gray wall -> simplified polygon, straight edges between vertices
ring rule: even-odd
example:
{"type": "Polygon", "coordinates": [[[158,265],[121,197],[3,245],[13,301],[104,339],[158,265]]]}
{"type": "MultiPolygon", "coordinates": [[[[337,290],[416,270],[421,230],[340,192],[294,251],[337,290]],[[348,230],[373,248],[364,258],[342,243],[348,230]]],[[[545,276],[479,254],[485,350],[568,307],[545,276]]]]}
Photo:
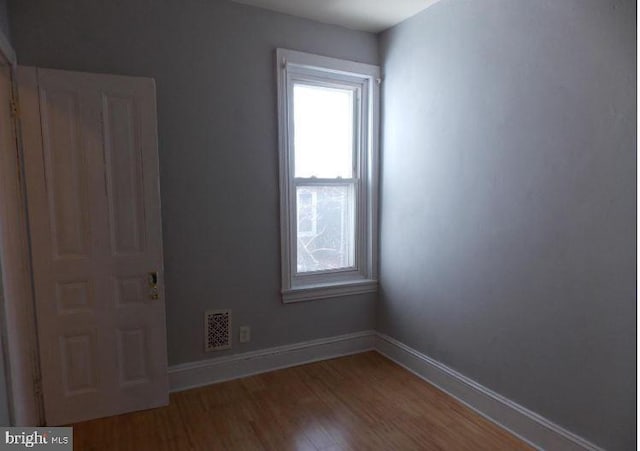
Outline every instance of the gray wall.
{"type": "Polygon", "coordinates": [[[147,76],[156,78],[157,88],[167,310],[168,348],[170,365],[221,355],[203,352],[203,311],[215,308],[233,308],[234,325],[252,325],[252,342],[246,345],[235,343],[233,353],[374,328],[374,294],[286,305],[280,302],[278,178],[276,91],[274,51],[278,46],[376,64],[379,60],[376,36],[222,1],[210,0],[114,0],[71,0],[59,3],[48,0],[18,0],[10,3],[13,42],[21,64],[73,70],[147,76]]]}
{"type": "MultiPolygon", "coordinates": [[[[380,329],[506,396],[609,449],[633,449],[635,421],[635,2],[589,0],[487,1],[445,0],[381,36],[381,60],[385,60],[381,261],[382,293],[377,313],[380,329]]],[[[378,62],[375,36],[215,0],[161,1],[14,0],[10,4],[14,45],[21,63],[63,69],[151,76],[157,79],[170,362],[175,364],[211,356],[202,353],[201,313],[208,308],[233,307],[235,324],[253,325],[253,343],[235,347],[236,352],[371,328],[374,324],[372,295],[284,306],[279,301],[276,117],[273,48],[286,47],[371,63],[378,62]]]]}
{"type": "Polygon", "coordinates": [[[9,20],[8,9],[8,4],[7,0],[0,0],[0,30],[10,41],[11,39],[10,24],[9,20]]]}
{"type": "Polygon", "coordinates": [[[599,445],[612,450],[635,450],[636,172],[635,2],[590,0],[485,1],[445,0],[381,35],[381,59],[384,63],[381,255],[381,299],[378,309],[379,329],[599,445]]]}

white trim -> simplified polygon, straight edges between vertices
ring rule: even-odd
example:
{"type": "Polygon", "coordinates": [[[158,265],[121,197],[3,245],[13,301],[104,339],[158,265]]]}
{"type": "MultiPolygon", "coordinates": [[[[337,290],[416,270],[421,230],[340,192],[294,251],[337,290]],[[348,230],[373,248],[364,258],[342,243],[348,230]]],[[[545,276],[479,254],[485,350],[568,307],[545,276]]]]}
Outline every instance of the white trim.
{"type": "Polygon", "coordinates": [[[7,36],[0,30],[0,51],[8,61],[14,68],[17,64],[17,59],[16,54],[7,36]]]}
{"type": "Polygon", "coordinates": [[[38,343],[31,249],[31,237],[29,233],[28,198],[24,168],[25,146],[40,146],[41,142],[37,69],[33,67],[14,66],[14,100],[19,104],[16,122],[16,130],[20,169],[19,174],[21,181],[19,189],[21,199],[19,210],[20,232],[13,239],[20,240],[23,250],[24,272],[28,274],[24,282],[23,294],[14,300],[14,314],[10,321],[15,322],[13,331],[7,331],[13,342],[10,352],[12,363],[11,371],[16,374],[18,381],[12,381],[14,401],[14,426],[24,426],[45,425],[45,415],[41,384],[40,359],[38,343]],[[24,124],[33,121],[37,124],[38,133],[32,134],[24,133],[24,124]],[[36,117],[32,117],[35,111],[36,117]]]}
{"type": "Polygon", "coordinates": [[[340,283],[329,285],[325,284],[316,286],[309,286],[302,288],[294,288],[282,291],[282,298],[284,303],[296,302],[309,300],[322,299],[351,295],[375,292],[378,290],[378,282],[375,280],[363,279],[363,280],[340,283]]]}
{"type": "Polygon", "coordinates": [[[556,424],[495,392],[433,359],[384,334],[376,333],[375,350],[430,383],[434,385],[491,421],[538,449],[559,450],[577,450],[602,451],[602,449],[579,436],[570,432],[556,424]]]}
{"type": "Polygon", "coordinates": [[[317,361],[374,350],[375,332],[370,331],[349,334],[314,340],[238,354],[171,366],[169,370],[169,383],[171,392],[179,391],[275,370],[317,361]]]}
{"type": "Polygon", "coordinates": [[[169,368],[170,391],[175,392],[298,365],[374,350],[445,392],[476,412],[537,449],[577,451],[603,451],[603,449],[576,435],[549,420],[502,396],[435,360],[386,335],[371,330],[314,340],[189,363],[176,365],[169,368]]]}
{"type": "Polygon", "coordinates": [[[335,73],[340,74],[361,76],[366,74],[377,79],[380,75],[380,66],[357,62],[335,58],[286,49],[277,49],[278,65],[282,67],[282,65],[289,64],[302,68],[315,68],[320,67],[332,70],[335,73]]]}
{"type": "MultiPolygon", "coordinates": [[[[276,54],[278,101],[281,252],[282,299],[284,303],[313,300],[375,291],[377,287],[377,233],[378,183],[379,85],[380,67],[372,65],[278,48],[276,54]],[[296,262],[296,179],[293,173],[293,151],[290,147],[293,140],[291,125],[292,98],[290,94],[294,81],[317,83],[347,87],[355,92],[354,114],[358,117],[356,156],[353,179],[349,179],[354,187],[354,200],[355,204],[354,221],[356,226],[354,265],[346,270],[298,274],[295,270],[296,262]]],[[[331,179],[332,182],[347,183],[342,179],[331,179]]]]}
{"type": "MultiPolygon", "coordinates": [[[[6,208],[5,221],[0,220],[3,235],[0,242],[11,243],[2,250],[4,286],[5,291],[4,308],[6,360],[8,368],[8,389],[10,393],[12,426],[34,426],[44,424],[44,415],[39,382],[40,378],[34,300],[33,293],[31,259],[29,247],[28,220],[26,204],[26,191],[22,160],[25,140],[40,140],[40,136],[25,136],[21,131],[21,122],[25,117],[15,120],[15,135],[17,149],[0,149],[7,152],[5,161],[9,166],[0,169],[0,204],[6,208]]],[[[35,68],[28,68],[13,66],[13,100],[20,102],[19,111],[25,111],[24,105],[28,102],[37,102],[37,84],[31,85],[31,75],[35,76],[35,68]]],[[[4,36],[0,35],[0,53],[7,51],[4,47],[8,42],[1,42],[4,36]]]]}

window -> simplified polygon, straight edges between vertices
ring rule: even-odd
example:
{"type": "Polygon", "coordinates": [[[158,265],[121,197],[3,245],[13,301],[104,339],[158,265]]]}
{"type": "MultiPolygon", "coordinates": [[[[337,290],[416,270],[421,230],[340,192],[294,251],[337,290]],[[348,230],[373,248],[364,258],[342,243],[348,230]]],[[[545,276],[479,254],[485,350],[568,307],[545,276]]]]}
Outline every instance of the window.
{"type": "Polygon", "coordinates": [[[377,229],[377,172],[379,67],[287,50],[277,49],[280,158],[280,183],[282,283],[283,302],[289,302],[316,299],[375,291],[377,287],[376,275],[377,229]]]}

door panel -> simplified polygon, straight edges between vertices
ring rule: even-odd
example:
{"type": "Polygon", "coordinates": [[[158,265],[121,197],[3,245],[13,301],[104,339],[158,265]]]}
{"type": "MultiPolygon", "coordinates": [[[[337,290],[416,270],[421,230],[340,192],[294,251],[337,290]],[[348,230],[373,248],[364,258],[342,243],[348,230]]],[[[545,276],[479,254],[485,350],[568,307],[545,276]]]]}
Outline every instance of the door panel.
{"type": "Polygon", "coordinates": [[[116,299],[117,307],[126,307],[129,305],[137,303],[144,304],[147,299],[147,293],[148,283],[146,275],[138,275],[140,276],[122,277],[114,279],[114,283],[116,292],[115,299],[116,299]]]}
{"type": "Polygon", "coordinates": [[[154,80],[21,67],[18,72],[24,133],[39,133],[42,137],[40,147],[34,144],[25,147],[25,160],[41,363],[46,420],[49,425],[63,424],[162,405],[168,402],[164,293],[162,281],[162,253],[155,94],[154,80]],[[157,273],[157,287],[152,291],[149,273],[157,273]]]}
{"type": "Polygon", "coordinates": [[[91,331],[77,335],[63,336],[60,340],[61,354],[63,358],[63,364],[64,384],[67,396],[89,392],[94,392],[97,390],[96,379],[96,364],[95,360],[97,356],[95,342],[95,331],[91,331]]]}
{"type": "Polygon", "coordinates": [[[74,92],[59,90],[44,91],[41,100],[41,113],[43,140],[43,155],[46,161],[45,167],[48,186],[48,197],[51,221],[50,225],[54,259],[72,258],[87,258],[90,244],[88,223],[87,180],[87,171],[83,139],[86,131],[80,123],[82,111],[78,95],[74,92]]]}
{"type": "Polygon", "coordinates": [[[129,97],[121,98],[105,94],[103,98],[103,111],[105,139],[105,158],[107,166],[107,177],[110,203],[109,208],[111,226],[111,243],[113,254],[122,255],[144,252],[146,239],[145,232],[144,195],[141,154],[137,151],[139,146],[140,124],[138,117],[138,109],[134,98],[129,97]]]}
{"type": "Polygon", "coordinates": [[[144,383],[148,381],[147,358],[146,350],[148,347],[146,330],[143,328],[136,328],[132,329],[118,329],[118,343],[120,376],[120,385],[130,385],[140,383],[144,383]]]}
{"type": "Polygon", "coordinates": [[[94,298],[91,281],[87,280],[75,280],[71,281],[60,281],[56,282],[56,298],[58,310],[58,314],[71,314],[91,310],[94,306],[94,298]]]}

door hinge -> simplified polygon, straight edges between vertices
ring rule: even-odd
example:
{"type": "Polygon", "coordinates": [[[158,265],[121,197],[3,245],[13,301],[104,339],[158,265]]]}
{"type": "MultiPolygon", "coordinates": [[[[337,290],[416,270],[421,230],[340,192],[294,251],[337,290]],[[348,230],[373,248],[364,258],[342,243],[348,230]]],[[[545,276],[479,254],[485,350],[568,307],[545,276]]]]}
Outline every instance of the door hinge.
{"type": "Polygon", "coordinates": [[[11,99],[10,102],[10,108],[11,116],[15,118],[18,118],[19,116],[19,107],[17,102],[13,99],[11,99]]]}

